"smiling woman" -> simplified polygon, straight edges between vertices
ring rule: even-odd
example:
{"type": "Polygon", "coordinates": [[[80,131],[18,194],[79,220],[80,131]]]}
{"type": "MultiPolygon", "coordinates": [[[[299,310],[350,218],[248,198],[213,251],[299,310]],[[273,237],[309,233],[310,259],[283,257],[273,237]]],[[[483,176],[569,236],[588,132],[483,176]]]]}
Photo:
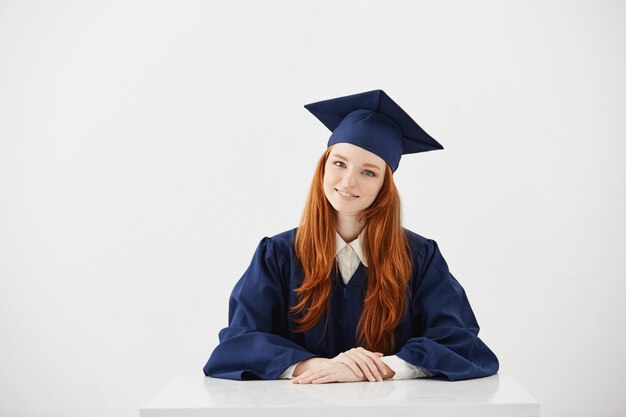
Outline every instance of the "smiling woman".
{"type": "Polygon", "coordinates": [[[203,369],[206,376],[234,379],[291,379],[295,383],[327,383],[427,377],[455,380],[487,376],[496,373],[499,367],[497,358],[478,336],[479,327],[463,288],[451,273],[435,242],[403,228],[400,221],[400,200],[393,180],[401,155],[443,148],[380,89],[314,103],[304,106],[332,131],[326,150],[318,162],[300,227],[261,240],[250,265],[231,292],[228,324],[219,334],[220,341],[203,369]]]}

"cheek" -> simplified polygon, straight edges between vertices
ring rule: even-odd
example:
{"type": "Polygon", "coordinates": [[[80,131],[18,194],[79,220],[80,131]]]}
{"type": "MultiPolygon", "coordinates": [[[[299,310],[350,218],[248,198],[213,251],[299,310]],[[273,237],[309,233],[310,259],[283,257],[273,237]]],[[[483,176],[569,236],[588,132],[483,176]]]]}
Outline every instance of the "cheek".
{"type": "Polygon", "coordinates": [[[330,177],[327,172],[324,176],[323,181],[323,185],[324,189],[327,189],[330,182],[330,177]]]}
{"type": "Polygon", "coordinates": [[[335,179],[336,175],[334,174],[332,169],[327,169],[324,176],[323,183],[325,188],[329,188],[332,187],[335,182],[336,178],[335,179]]]}
{"type": "Polygon", "coordinates": [[[327,193],[328,195],[329,190],[332,188],[333,184],[333,178],[332,173],[328,172],[326,173],[325,174],[323,180],[323,188],[326,194],[327,193]]]}
{"type": "Polygon", "coordinates": [[[368,190],[370,197],[372,201],[376,198],[382,187],[383,183],[381,179],[380,181],[371,183],[368,190]]]}

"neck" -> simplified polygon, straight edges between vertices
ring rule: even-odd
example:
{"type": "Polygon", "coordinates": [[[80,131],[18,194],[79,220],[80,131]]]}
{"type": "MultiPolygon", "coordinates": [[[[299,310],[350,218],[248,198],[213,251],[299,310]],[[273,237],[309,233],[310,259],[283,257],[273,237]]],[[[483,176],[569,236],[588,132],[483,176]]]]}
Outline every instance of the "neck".
{"type": "Polygon", "coordinates": [[[336,224],[337,232],[342,238],[346,243],[349,243],[357,238],[365,226],[365,220],[360,221],[358,215],[349,215],[338,213],[336,213],[336,224]]]}

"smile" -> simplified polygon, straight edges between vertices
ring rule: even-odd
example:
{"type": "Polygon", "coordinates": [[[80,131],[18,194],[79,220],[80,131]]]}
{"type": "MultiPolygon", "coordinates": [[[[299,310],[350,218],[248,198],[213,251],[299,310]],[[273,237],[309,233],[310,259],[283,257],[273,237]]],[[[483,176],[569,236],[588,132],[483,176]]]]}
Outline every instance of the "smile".
{"type": "Polygon", "coordinates": [[[359,196],[352,194],[346,191],[335,189],[341,196],[349,198],[358,198],[359,196]]]}

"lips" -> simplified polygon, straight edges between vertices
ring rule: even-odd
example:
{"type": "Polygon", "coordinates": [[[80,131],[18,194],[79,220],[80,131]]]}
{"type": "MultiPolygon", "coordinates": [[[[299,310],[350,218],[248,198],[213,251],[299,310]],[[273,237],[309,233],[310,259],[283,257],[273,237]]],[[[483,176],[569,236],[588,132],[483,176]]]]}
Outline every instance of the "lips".
{"type": "Polygon", "coordinates": [[[346,191],[337,189],[335,188],[336,191],[343,197],[353,199],[353,198],[357,198],[360,196],[358,196],[346,191]]]}

